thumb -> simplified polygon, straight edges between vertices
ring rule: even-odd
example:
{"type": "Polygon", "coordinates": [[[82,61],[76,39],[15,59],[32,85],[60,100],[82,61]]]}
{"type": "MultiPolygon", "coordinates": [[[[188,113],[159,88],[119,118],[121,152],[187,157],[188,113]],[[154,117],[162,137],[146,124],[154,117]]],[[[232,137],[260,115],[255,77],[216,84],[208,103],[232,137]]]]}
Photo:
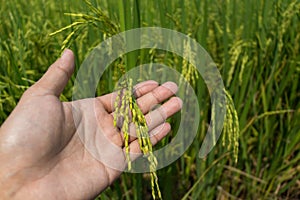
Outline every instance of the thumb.
{"type": "Polygon", "coordinates": [[[73,74],[74,68],[74,55],[72,51],[68,49],[66,49],[63,53],[61,57],[54,63],[51,65],[47,71],[42,77],[34,86],[38,91],[39,89],[39,93],[46,94],[54,95],[58,97],[62,92],[71,76],[73,74]]]}

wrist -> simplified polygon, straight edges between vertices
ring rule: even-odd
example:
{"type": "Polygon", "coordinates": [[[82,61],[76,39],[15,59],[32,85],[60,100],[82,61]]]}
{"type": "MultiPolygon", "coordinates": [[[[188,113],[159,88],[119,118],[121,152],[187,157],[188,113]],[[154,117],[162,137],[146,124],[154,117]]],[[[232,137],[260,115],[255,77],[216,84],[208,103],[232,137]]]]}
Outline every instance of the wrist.
{"type": "MultiPolygon", "coordinates": [[[[11,151],[11,148],[6,148],[7,146],[2,142],[6,141],[4,139],[0,137],[0,190],[0,197],[3,197],[3,199],[12,199],[20,188],[21,188],[24,183],[24,178],[22,178],[21,167],[21,161],[20,157],[16,156],[16,154],[11,151]]],[[[0,130],[0,136],[4,136],[3,135],[0,130]]]]}
{"type": "Polygon", "coordinates": [[[17,174],[19,173],[10,174],[12,173],[6,173],[4,172],[8,170],[4,170],[0,169],[1,170],[0,177],[0,196],[4,198],[2,199],[13,199],[14,195],[15,196],[22,186],[22,178],[17,174]]]}

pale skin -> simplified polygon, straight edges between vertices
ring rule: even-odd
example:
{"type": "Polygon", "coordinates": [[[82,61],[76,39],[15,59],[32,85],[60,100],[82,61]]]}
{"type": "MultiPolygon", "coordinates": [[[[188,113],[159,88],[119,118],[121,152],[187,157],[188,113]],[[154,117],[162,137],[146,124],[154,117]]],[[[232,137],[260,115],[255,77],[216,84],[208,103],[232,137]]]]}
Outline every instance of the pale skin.
{"type": "MultiPolygon", "coordinates": [[[[59,97],[73,72],[74,68],[74,56],[71,50],[66,50],[61,58],[51,65],[43,77],[26,91],[16,107],[7,119],[1,126],[0,131],[0,197],[6,199],[93,199],[115,181],[123,171],[111,168],[100,161],[90,154],[84,146],[79,136],[86,133],[98,134],[103,134],[122,151],[124,145],[122,134],[119,129],[113,126],[113,107],[112,102],[115,95],[109,94],[100,97],[69,102],[60,102],[59,97]],[[75,106],[76,110],[77,125],[74,122],[74,117],[72,110],[75,106]],[[89,112],[92,108],[93,112],[89,112]]],[[[171,128],[169,124],[163,121],[181,109],[182,103],[178,97],[172,97],[177,90],[177,86],[173,83],[168,82],[161,85],[154,81],[146,81],[136,86],[137,103],[146,117],[150,133],[156,134],[150,138],[153,146],[168,134],[171,128]],[[149,110],[155,105],[167,100],[171,98],[161,106],[154,116],[149,110]]],[[[101,141],[97,147],[100,152],[108,152],[113,162],[124,166],[124,155],[117,155],[113,152],[107,151],[105,145],[101,146],[101,141]]],[[[139,143],[133,135],[130,139],[130,152],[140,153],[139,143]]]]}

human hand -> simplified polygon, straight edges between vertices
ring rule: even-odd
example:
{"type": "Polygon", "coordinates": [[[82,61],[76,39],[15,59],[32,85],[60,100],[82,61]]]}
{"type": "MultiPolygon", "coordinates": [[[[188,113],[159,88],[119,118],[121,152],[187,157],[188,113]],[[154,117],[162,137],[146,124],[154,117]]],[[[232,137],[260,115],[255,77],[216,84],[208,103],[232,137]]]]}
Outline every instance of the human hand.
{"type": "MultiPolygon", "coordinates": [[[[115,95],[109,94],[99,97],[69,102],[60,102],[59,97],[74,70],[74,55],[70,50],[66,50],[61,58],[56,61],[48,70],[42,78],[25,92],[15,109],[1,127],[0,132],[0,196],[9,199],[89,199],[96,196],[121,175],[122,171],[107,166],[100,160],[91,155],[84,145],[80,136],[87,136],[95,138],[95,147],[99,153],[104,152],[115,163],[124,168],[126,167],[123,146],[123,138],[118,129],[113,126],[113,108],[112,103],[115,95]],[[103,136],[119,148],[120,152],[110,152],[102,140],[103,136]]],[[[136,86],[137,102],[146,117],[150,133],[156,133],[151,139],[153,146],[164,137],[170,130],[170,125],[163,121],[181,109],[181,103],[179,98],[173,97],[154,112],[149,112],[153,105],[161,103],[173,95],[177,90],[177,86],[173,83],[168,82],[160,86],[154,81],[146,81],[136,86]]],[[[139,144],[135,137],[130,138],[130,152],[140,153],[139,144]]]]}

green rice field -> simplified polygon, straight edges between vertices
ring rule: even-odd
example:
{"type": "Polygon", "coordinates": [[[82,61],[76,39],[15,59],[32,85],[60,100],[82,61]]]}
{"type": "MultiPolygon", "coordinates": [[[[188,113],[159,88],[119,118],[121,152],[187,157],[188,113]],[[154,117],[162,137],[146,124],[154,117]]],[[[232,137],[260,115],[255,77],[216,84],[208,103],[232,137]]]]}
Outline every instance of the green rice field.
{"type": "MultiPolygon", "coordinates": [[[[209,124],[212,108],[209,95],[202,78],[193,73],[186,74],[187,66],[182,58],[168,52],[149,49],[128,53],[121,66],[118,60],[105,73],[97,90],[97,95],[112,92],[117,80],[120,78],[119,71],[128,71],[138,65],[145,63],[162,63],[178,71],[190,82],[196,92],[201,110],[198,132],[192,144],[180,158],[170,165],[157,171],[162,199],[216,199],[220,200],[235,199],[300,199],[300,193],[300,0],[294,0],[181,0],[102,0],[54,1],[36,0],[27,1],[17,0],[1,1],[0,14],[0,123],[1,125],[16,105],[25,90],[38,80],[52,63],[59,57],[64,48],[72,49],[76,57],[76,67],[75,72],[61,96],[61,101],[70,101],[72,97],[72,90],[77,71],[89,52],[102,41],[111,36],[130,29],[144,27],[161,27],[177,31],[190,36],[206,49],[216,64],[222,76],[226,90],[234,105],[238,119],[234,125],[239,133],[234,133],[232,128],[224,132],[213,149],[204,160],[197,156],[209,124]]],[[[123,173],[121,177],[96,198],[101,200],[112,199],[152,199],[151,192],[150,176],[146,174],[123,173]]],[[[173,128],[172,133],[155,148],[166,145],[175,133],[181,114],[177,114],[169,120],[173,128]]]]}

